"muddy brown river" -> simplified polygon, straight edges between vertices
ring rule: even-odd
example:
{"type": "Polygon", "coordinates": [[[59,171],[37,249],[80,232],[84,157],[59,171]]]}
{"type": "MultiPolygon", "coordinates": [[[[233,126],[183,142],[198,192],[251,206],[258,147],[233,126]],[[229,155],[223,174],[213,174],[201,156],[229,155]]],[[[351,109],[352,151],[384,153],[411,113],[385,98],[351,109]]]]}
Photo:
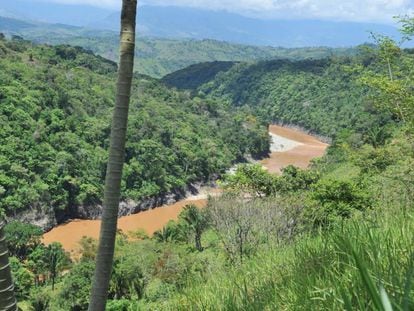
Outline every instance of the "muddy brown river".
{"type": "Polygon", "coordinates": [[[280,143],[286,145],[280,147],[281,151],[275,151],[271,153],[270,157],[261,161],[263,166],[273,173],[280,173],[281,169],[289,165],[294,165],[301,168],[307,168],[312,159],[323,156],[326,150],[329,145],[308,134],[305,133],[298,130],[288,128],[275,125],[271,125],[269,128],[269,133],[276,136],[274,140],[278,140],[277,136],[287,139],[287,142],[283,141],[280,143]],[[290,140],[292,143],[288,144],[290,140]]]}
{"type": "MultiPolygon", "coordinates": [[[[282,168],[291,164],[302,168],[306,168],[312,159],[322,156],[325,152],[328,145],[320,141],[316,138],[303,132],[297,130],[279,126],[273,125],[269,127],[269,132],[272,137],[272,152],[269,158],[261,161],[262,165],[271,172],[275,173],[279,173],[282,168]]],[[[203,194],[183,200],[174,204],[153,209],[129,216],[121,217],[118,221],[118,228],[126,233],[142,229],[151,235],[156,231],[161,229],[168,221],[177,219],[179,214],[185,205],[192,203],[201,207],[206,205],[206,199],[209,194],[218,194],[216,189],[210,190],[205,190],[203,194]]],[[[60,242],[67,251],[74,255],[79,252],[79,241],[84,236],[92,237],[97,239],[99,235],[100,220],[77,220],[75,219],[56,227],[43,235],[43,242],[47,244],[54,242],[60,242]]]]}

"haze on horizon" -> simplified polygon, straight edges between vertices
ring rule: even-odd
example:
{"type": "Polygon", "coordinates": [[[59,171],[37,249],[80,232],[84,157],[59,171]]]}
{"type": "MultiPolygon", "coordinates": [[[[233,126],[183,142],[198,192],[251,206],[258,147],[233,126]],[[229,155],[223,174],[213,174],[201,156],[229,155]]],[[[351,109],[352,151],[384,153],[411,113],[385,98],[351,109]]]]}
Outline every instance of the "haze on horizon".
{"type": "MultiPolygon", "coordinates": [[[[346,2],[342,0],[209,0],[142,0],[139,5],[179,6],[184,7],[198,8],[210,10],[222,10],[243,15],[257,18],[272,19],[307,19],[341,21],[370,22],[383,23],[388,24],[393,23],[394,17],[398,15],[412,14],[414,11],[414,0],[347,0],[346,2]]],[[[49,2],[78,5],[87,5],[114,10],[119,10],[121,0],[33,0],[33,3],[40,2],[49,2]]]]}

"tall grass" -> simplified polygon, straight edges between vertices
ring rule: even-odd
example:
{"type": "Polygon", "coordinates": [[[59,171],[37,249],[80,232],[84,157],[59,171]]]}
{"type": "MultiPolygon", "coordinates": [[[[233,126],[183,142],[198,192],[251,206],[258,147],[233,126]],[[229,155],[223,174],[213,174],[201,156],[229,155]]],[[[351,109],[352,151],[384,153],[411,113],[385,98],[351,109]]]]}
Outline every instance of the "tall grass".
{"type": "Polygon", "coordinates": [[[357,217],[340,224],[332,230],[302,237],[290,246],[282,246],[261,250],[258,254],[239,266],[218,271],[204,284],[195,282],[172,300],[168,308],[172,310],[384,310],[414,310],[414,288],[413,284],[414,270],[414,212],[404,213],[388,210],[379,215],[357,217]]]}

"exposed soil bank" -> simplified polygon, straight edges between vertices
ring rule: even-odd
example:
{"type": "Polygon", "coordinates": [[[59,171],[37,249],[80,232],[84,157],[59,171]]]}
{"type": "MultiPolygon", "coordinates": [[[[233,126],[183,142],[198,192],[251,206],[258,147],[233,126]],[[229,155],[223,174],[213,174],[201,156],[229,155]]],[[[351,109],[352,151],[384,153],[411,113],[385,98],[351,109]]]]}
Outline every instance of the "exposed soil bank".
{"type": "MultiPolygon", "coordinates": [[[[328,144],[321,142],[317,138],[295,129],[272,125],[269,129],[272,139],[272,150],[275,150],[268,159],[261,161],[262,165],[271,172],[280,173],[281,168],[291,164],[305,169],[313,158],[320,157],[324,154],[328,144]]],[[[168,221],[177,219],[179,214],[185,205],[193,203],[203,207],[206,204],[208,195],[216,195],[220,191],[216,189],[208,188],[202,190],[200,194],[193,196],[170,205],[165,205],[159,208],[152,209],[128,216],[120,217],[118,224],[118,228],[124,232],[135,231],[143,228],[150,236],[156,231],[161,229],[168,221]]],[[[77,253],[79,249],[78,241],[84,236],[98,238],[99,234],[100,220],[72,220],[55,228],[44,234],[43,240],[46,244],[57,241],[61,243],[65,249],[73,254],[77,253]]]]}
{"type": "MultiPolygon", "coordinates": [[[[49,206],[37,206],[13,215],[9,215],[8,220],[17,220],[26,223],[30,223],[40,227],[46,232],[61,224],[65,223],[69,220],[75,219],[90,220],[100,219],[102,217],[103,207],[100,203],[93,205],[85,205],[69,206],[63,210],[55,210],[49,206]]],[[[183,188],[175,189],[167,193],[164,193],[156,196],[143,199],[139,201],[130,200],[122,201],[119,206],[118,217],[121,217],[134,214],[159,207],[165,205],[171,205],[193,195],[198,194],[203,186],[202,182],[201,183],[190,184],[183,188]]]]}

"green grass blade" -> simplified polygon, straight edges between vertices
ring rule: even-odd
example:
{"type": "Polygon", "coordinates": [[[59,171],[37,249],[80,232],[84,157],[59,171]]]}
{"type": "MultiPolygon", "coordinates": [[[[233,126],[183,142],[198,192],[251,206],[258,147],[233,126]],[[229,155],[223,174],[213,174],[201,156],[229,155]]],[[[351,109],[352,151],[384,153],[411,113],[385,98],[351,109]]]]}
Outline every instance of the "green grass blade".
{"type": "Polygon", "coordinates": [[[386,311],[393,311],[393,309],[391,303],[387,294],[384,288],[381,285],[380,290],[381,300],[383,309],[386,311]]]}
{"type": "Polygon", "coordinates": [[[340,292],[342,296],[344,302],[344,306],[346,311],[352,311],[355,309],[352,306],[352,305],[351,301],[346,293],[346,292],[342,286],[341,287],[340,292]]]}
{"type": "Polygon", "coordinates": [[[410,262],[407,273],[407,276],[404,288],[403,307],[403,311],[408,311],[410,308],[410,301],[411,303],[410,295],[412,287],[412,282],[414,274],[414,253],[412,254],[411,255],[410,262]]]}
{"type": "Polygon", "coordinates": [[[358,269],[361,275],[364,284],[371,298],[374,305],[377,310],[384,310],[384,307],[382,303],[380,295],[379,295],[375,286],[362,259],[360,258],[354,249],[350,246],[358,269]]]}

